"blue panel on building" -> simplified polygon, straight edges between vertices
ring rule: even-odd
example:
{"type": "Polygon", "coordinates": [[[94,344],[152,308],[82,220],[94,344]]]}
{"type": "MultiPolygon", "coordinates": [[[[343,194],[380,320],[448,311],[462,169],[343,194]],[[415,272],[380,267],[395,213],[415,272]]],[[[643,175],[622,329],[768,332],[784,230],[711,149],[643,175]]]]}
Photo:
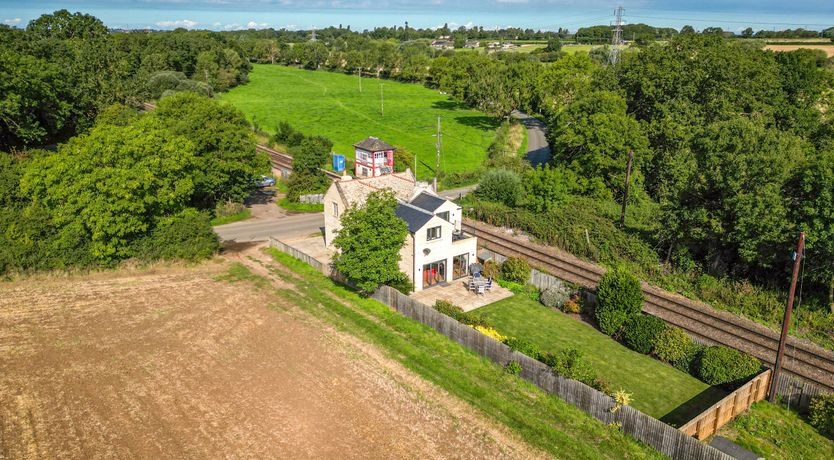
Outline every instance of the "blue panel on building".
{"type": "Polygon", "coordinates": [[[345,156],[340,154],[334,154],[333,157],[333,170],[337,172],[341,172],[345,170],[345,156]]]}

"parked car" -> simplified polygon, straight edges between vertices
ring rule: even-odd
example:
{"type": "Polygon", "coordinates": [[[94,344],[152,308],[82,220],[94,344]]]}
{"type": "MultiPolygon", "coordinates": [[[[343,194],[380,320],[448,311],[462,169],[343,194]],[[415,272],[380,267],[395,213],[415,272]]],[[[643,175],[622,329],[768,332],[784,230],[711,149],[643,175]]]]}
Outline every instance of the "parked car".
{"type": "Polygon", "coordinates": [[[268,176],[261,176],[255,179],[255,184],[256,186],[261,188],[266,187],[275,186],[276,182],[275,178],[268,176]]]}

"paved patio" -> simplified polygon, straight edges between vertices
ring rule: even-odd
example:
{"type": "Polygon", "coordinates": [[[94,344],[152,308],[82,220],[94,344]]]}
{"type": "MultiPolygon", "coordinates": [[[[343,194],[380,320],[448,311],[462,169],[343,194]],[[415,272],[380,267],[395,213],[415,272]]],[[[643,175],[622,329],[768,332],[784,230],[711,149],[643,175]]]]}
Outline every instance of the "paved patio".
{"type": "Polygon", "coordinates": [[[314,258],[326,266],[330,264],[332,256],[334,255],[334,249],[325,247],[324,236],[318,231],[317,233],[304,236],[284,238],[279,238],[282,242],[309,256],[314,258]]]}
{"type": "Polygon", "coordinates": [[[468,290],[468,277],[456,280],[444,286],[436,286],[411,294],[411,298],[429,306],[433,306],[437,300],[446,300],[460,307],[465,311],[470,311],[498,301],[513,295],[511,291],[494,283],[492,288],[484,294],[478,294],[468,290]]]}

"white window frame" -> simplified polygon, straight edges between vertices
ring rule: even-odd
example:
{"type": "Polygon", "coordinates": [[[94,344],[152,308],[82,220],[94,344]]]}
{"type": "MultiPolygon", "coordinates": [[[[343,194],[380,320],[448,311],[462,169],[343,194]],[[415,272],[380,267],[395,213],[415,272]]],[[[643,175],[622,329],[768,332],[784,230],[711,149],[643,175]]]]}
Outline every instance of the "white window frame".
{"type": "Polygon", "coordinates": [[[339,217],[339,209],[338,202],[332,202],[333,206],[333,216],[337,218],[339,217]]]}
{"type": "Polygon", "coordinates": [[[426,238],[427,241],[432,241],[437,240],[442,238],[442,226],[436,226],[427,229],[426,238]],[[436,236],[432,236],[434,230],[436,230],[436,236]]]}

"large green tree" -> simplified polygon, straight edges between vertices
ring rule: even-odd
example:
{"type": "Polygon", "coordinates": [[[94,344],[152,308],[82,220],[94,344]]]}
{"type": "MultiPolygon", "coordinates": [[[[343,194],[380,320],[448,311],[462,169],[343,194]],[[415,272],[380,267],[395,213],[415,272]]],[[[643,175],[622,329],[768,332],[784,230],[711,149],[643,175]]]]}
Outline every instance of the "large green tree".
{"type": "Polygon", "coordinates": [[[68,228],[91,243],[91,254],[99,262],[108,263],[130,255],[129,242],[151,230],[157,217],[174,214],[183,210],[194,192],[193,177],[197,162],[194,144],[186,138],[174,135],[149,123],[144,122],[127,126],[99,125],[86,134],[73,138],[56,153],[40,156],[29,163],[21,181],[21,191],[31,199],[34,206],[46,208],[52,216],[52,224],[60,228],[68,228]]]}
{"type": "Polygon", "coordinates": [[[151,113],[149,122],[158,128],[167,130],[174,136],[179,136],[189,139],[194,146],[194,154],[197,158],[194,179],[195,190],[191,203],[202,208],[211,208],[219,201],[241,201],[249,195],[255,175],[269,172],[269,159],[264,155],[256,152],[254,139],[247,121],[241,112],[230,105],[224,105],[194,93],[186,92],[166,97],[160,101],[156,110],[151,113]]]}
{"type": "Polygon", "coordinates": [[[334,245],[339,251],[333,260],[333,267],[364,292],[370,293],[383,284],[400,281],[404,275],[399,269],[400,252],[408,232],[406,223],[395,215],[397,200],[390,191],[378,191],[371,194],[361,207],[352,207],[345,212],[341,219],[342,228],[334,239],[334,245]]]}

